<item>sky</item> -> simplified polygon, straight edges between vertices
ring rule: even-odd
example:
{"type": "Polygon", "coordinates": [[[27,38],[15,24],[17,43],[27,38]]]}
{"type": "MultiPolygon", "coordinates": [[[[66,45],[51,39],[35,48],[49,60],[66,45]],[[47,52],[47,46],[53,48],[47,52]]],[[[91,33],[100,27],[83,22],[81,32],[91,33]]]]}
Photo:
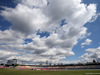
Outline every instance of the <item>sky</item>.
{"type": "Polygon", "coordinates": [[[6,63],[8,59],[9,60],[14,59],[18,59],[18,63],[33,64],[45,64],[46,61],[53,64],[63,63],[65,64],[74,63],[78,63],[82,62],[83,63],[87,62],[91,62],[94,60],[100,62],[100,24],[100,0],[0,0],[0,63],[6,63]]]}

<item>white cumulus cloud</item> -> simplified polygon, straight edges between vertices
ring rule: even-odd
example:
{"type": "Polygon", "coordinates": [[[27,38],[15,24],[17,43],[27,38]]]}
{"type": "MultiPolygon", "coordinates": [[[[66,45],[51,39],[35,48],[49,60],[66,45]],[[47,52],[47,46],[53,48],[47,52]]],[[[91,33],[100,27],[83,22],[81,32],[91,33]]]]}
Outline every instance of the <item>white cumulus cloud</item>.
{"type": "MultiPolygon", "coordinates": [[[[7,51],[15,51],[19,53],[19,55],[16,55],[16,54],[11,57],[12,56],[5,57],[8,59],[15,57],[21,61],[19,62],[24,62],[31,61],[31,63],[42,62],[46,62],[44,61],[48,60],[52,62],[57,62],[61,60],[62,59],[66,59],[66,56],[70,56],[75,54],[74,53],[72,50],[73,46],[77,44],[78,43],[78,39],[82,39],[85,35],[87,30],[87,28],[83,25],[93,19],[91,18],[96,17],[96,5],[94,4],[87,5],[81,2],[83,1],[79,0],[38,0],[17,0],[19,1],[15,8],[11,8],[5,7],[5,10],[2,10],[0,14],[8,21],[12,23],[9,30],[1,31],[0,32],[0,36],[3,36],[1,37],[0,38],[0,44],[4,44],[5,43],[7,45],[0,45],[0,48],[1,46],[4,51],[4,49],[7,51]],[[39,37],[42,35],[37,35],[38,31],[41,33],[42,32],[47,32],[51,34],[47,37],[39,37]],[[26,44],[23,43],[25,43],[25,39],[32,39],[32,41],[26,44]],[[61,26],[62,20],[65,20],[66,23],[65,24],[61,26]]],[[[88,39],[87,40],[84,45],[86,44],[90,44],[92,41],[88,39]]]]}
{"type": "Polygon", "coordinates": [[[85,42],[81,43],[82,47],[84,45],[90,45],[92,41],[91,39],[86,39],[85,42]]]}
{"type": "Polygon", "coordinates": [[[81,56],[81,58],[84,58],[82,59],[89,62],[90,61],[97,60],[95,61],[100,61],[100,47],[96,48],[92,48],[86,49],[86,53],[81,56]]]}

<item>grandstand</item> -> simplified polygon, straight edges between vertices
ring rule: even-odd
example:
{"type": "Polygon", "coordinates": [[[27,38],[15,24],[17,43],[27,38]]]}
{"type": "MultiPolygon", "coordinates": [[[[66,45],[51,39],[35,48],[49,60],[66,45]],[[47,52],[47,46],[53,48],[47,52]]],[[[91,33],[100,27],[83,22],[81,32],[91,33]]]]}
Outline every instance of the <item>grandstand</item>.
{"type": "Polygon", "coordinates": [[[87,66],[53,66],[49,67],[51,66],[45,67],[46,66],[41,67],[37,66],[16,66],[15,69],[25,69],[38,70],[69,70],[73,69],[71,70],[76,69],[100,69],[100,65],[91,65],[87,66]]]}

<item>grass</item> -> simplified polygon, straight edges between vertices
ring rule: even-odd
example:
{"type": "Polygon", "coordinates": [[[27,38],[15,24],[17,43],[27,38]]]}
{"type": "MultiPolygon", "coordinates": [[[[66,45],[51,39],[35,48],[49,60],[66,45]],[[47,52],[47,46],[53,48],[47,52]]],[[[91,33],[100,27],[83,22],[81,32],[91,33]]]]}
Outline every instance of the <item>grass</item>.
{"type": "Polygon", "coordinates": [[[61,71],[41,71],[27,70],[23,70],[9,69],[0,69],[0,75],[100,75],[100,70],[75,70],[61,71]]]}

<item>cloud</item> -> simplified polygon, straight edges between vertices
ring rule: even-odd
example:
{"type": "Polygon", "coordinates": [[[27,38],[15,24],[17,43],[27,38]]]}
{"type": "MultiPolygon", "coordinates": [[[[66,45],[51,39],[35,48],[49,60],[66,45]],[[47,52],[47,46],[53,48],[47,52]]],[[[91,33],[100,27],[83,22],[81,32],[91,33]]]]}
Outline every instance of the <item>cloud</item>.
{"type": "Polygon", "coordinates": [[[7,30],[3,31],[0,31],[0,44],[4,43],[7,44],[17,44],[24,43],[23,39],[24,37],[24,35],[18,32],[11,30],[7,30]]]}
{"type": "Polygon", "coordinates": [[[65,19],[65,22],[66,20],[68,24],[71,24],[71,26],[78,26],[76,27],[82,26],[87,22],[95,15],[96,15],[96,6],[95,4],[91,4],[88,6],[84,5],[86,4],[81,3],[81,0],[76,1],[76,2],[73,0],[69,1],[71,0],[64,1],[66,0],[61,0],[57,1],[59,0],[51,1],[53,0],[48,0],[49,4],[50,5],[45,4],[48,2],[45,0],[43,0],[41,4],[41,0],[36,0],[38,1],[32,0],[28,0],[30,1],[24,0],[22,0],[21,3],[17,4],[18,5],[14,8],[8,8],[6,7],[4,11],[1,11],[1,15],[5,17],[5,19],[6,19],[12,23],[11,29],[19,31],[26,34],[33,33],[34,33],[40,29],[40,31],[46,31],[50,30],[54,28],[58,28],[59,26],[60,21],[63,19],[65,19]],[[42,5],[44,7],[39,7],[42,5]],[[36,7],[39,6],[38,8],[36,7]],[[69,8],[70,6],[70,10],[69,8]]]}
{"type": "Polygon", "coordinates": [[[81,46],[81,48],[84,48],[84,46],[81,46]]]}
{"type": "Polygon", "coordinates": [[[45,23],[49,20],[48,19],[44,14],[43,15],[40,9],[38,9],[34,8],[34,9],[29,7],[22,4],[18,4],[15,9],[10,8],[12,9],[6,8],[6,11],[2,11],[1,15],[3,16],[14,25],[11,26],[11,29],[24,33],[28,35],[28,34],[33,33],[34,33],[38,30],[44,27],[45,27],[45,23]]]}
{"type": "MultiPolygon", "coordinates": [[[[0,61],[5,63],[8,57],[10,57],[14,55],[15,55],[19,54],[11,51],[1,50],[0,48],[0,61]]],[[[13,58],[14,58],[14,57],[13,56],[13,58]]]]}
{"type": "Polygon", "coordinates": [[[82,59],[83,57],[83,60],[88,61],[94,61],[92,60],[100,61],[100,47],[96,48],[92,48],[86,49],[86,53],[81,56],[82,59]]]}
{"type": "MultiPolygon", "coordinates": [[[[16,52],[20,53],[18,56],[14,55],[18,60],[19,58],[20,62],[25,62],[30,63],[27,61],[30,61],[32,63],[40,62],[44,62],[47,60],[49,60],[53,62],[57,62],[61,60],[62,59],[66,59],[66,56],[70,56],[75,54],[74,53],[72,50],[73,46],[77,44],[78,43],[78,39],[82,39],[87,33],[87,29],[88,28],[84,27],[84,24],[90,21],[96,14],[96,5],[94,4],[87,5],[85,4],[80,0],[74,1],[76,0],[20,0],[22,1],[17,0],[19,1],[16,7],[15,8],[11,8],[5,7],[5,10],[2,10],[0,14],[8,21],[12,23],[12,24],[9,30],[1,31],[0,32],[1,37],[0,38],[1,41],[0,42],[2,45],[3,43],[7,44],[4,46],[0,45],[3,48],[1,49],[10,50],[10,48],[12,52],[16,50],[16,52]],[[48,32],[51,34],[47,37],[39,37],[42,35],[37,35],[38,32],[48,32]],[[26,44],[24,44],[25,40],[26,39],[32,39],[32,41],[26,44]],[[62,26],[60,25],[63,19],[66,23],[62,26]],[[6,47],[5,46],[7,46],[8,49],[6,49],[6,47]]],[[[7,59],[10,59],[14,57],[12,57],[7,57],[7,59]]],[[[88,40],[90,41],[89,38],[88,40]]]]}
{"type": "Polygon", "coordinates": [[[86,45],[90,45],[92,41],[91,39],[86,39],[85,42],[81,43],[82,46],[86,45]]]}
{"type": "Polygon", "coordinates": [[[91,32],[86,35],[89,36],[92,34],[92,33],[91,32]]]}

